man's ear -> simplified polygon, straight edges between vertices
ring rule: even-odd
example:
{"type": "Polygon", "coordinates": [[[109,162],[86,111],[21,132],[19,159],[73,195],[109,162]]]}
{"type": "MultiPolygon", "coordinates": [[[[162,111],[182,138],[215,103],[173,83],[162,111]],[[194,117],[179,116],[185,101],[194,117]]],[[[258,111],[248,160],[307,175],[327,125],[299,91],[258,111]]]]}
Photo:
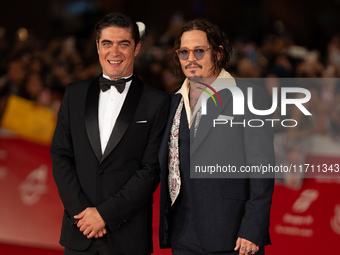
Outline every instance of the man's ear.
{"type": "Polygon", "coordinates": [[[219,46],[220,50],[217,54],[218,60],[219,61],[223,59],[223,49],[224,49],[222,45],[219,46]]]}
{"type": "Polygon", "coordinates": [[[97,39],[96,41],[97,53],[99,50],[99,43],[97,39]]]}
{"type": "Polygon", "coordinates": [[[139,41],[136,46],[135,48],[135,52],[134,56],[136,57],[138,55],[141,45],[141,41],[139,41]]]}

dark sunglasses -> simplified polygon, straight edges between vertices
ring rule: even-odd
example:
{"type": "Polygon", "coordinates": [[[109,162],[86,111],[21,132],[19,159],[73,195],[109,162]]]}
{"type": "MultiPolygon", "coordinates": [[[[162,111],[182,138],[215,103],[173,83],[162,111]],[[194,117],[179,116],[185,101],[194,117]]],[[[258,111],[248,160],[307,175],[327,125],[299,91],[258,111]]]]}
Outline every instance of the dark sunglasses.
{"type": "Polygon", "coordinates": [[[197,48],[195,49],[180,49],[176,50],[176,52],[179,58],[183,60],[184,60],[188,59],[190,52],[194,52],[193,53],[196,59],[201,60],[199,59],[203,59],[205,52],[209,50],[211,48],[205,48],[207,49],[201,48],[197,48]]]}

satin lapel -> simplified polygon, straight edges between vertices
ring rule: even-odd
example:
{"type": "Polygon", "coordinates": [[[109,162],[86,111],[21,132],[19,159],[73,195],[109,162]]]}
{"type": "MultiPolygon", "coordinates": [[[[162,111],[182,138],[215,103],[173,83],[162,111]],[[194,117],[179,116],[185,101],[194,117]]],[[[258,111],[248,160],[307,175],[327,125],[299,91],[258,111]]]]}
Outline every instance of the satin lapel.
{"type": "Polygon", "coordinates": [[[88,89],[85,106],[85,124],[87,132],[87,134],[93,150],[98,160],[99,161],[100,161],[102,156],[99,131],[98,114],[98,110],[99,94],[100,90],[99,85],[99,80],[97,77],[90,85],[88,89]]]}
{"type": "Polygon", "coordinates": [[[167,125],[165,129],[165,130],[162,142],[160,148],[160,162],[165,162],[163,161],[167,158],[168,148],[168,143],[170,135],[170,132],[174,117],[179,103],[182,97],[182,95],[180,94],[174,94],[171,99],[171,102],[169,114],[167,125]]]}
{"type": "Polygon", "coordinates": [[[117,145],[125,133],[134,115],[138,105],[143,89],[143,84],[136,74],[134,74],[134,77],[127,95],[114,127],[107,145],[103,156],[101,161],[103,161],[112,151],[117,145]]]}
{"type": "Polygon", "coordinates": [[[191,138],[193,140],[191,143],[190,151],[190,155],[192,155],[202,142],[208,134],[212,128],[213,126],[213,120],[218,118],[220,114],[227,106],[230,102],[232,96],[231,92],[227,89],[218,92],[221,98],[222,103],[222,107],[219,103],[219,101],[216,95],[213,95],[217,103],[218,101],[217,106],[216,106],[211,98],[208,99],[207,104],[207,110],[208,114],[201,117],[198,128],[197,133],[195,138],[192,138],[193,134],[192,133],[194,130],[195,121],[194,121],[190,130],[191,134],[191,138]]]}

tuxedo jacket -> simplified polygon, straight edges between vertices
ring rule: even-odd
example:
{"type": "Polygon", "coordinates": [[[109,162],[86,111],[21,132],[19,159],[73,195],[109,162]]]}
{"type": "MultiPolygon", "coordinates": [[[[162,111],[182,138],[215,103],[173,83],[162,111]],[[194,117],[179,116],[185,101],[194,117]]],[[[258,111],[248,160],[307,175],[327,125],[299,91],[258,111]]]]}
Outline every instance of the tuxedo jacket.
{"type": "MultiPolygon", "coordinates": [[[[212,252],[234,250],[238,236],[244,238],[260,246],[270,244],[269,229],[269,222],[271,201],[274,185],[274,178],[231,178],[227,174],[225,178],[188,178],[187,192],[186,196],[191,203],[190,209],[195,231],[197,238],[203,249],[212,252]]],[[[271,126],[266,123],[260,128],[241,125],[230,126],[226,125],[217,125],[213,128],[213,120],[225,116],[239,123],[253,119],[265,119],[269,116],[255,116],[249,110],[245,102],[245,110],[243,115],[233,115],[233,98],[231,93],[227,88],[218,92],[224,105],[216,107],[211,97],[207,102],[207,108],[208,114],[201,117],[195,138],[192,135],[193,125],[190,131],[188,125],[180,125],[179,133],[191,135],[190,142],[179,141],[180,172],[189,171],[193,162],[203,165],[216,165],[215,155],[223,156],[223,162],[239,169],[243,166],[275,164],[273,144],[273,132],[271,126]],[[181,157],[181,153],[185,155],[190,155],[190,157],[181,157]]],[[[169,114],[169,118],[161,145],[159,155],[161,170],[160,222],[159,230],[160,248],[171,247],[169,228],[170,199],[167,182],[168,172],[168,144],[172,122],[182,95],[173,93],[169,114]]],[[[254,108],[259,109],[269,109],[264,90],[250,84],[242,84],[236,83],[247,99],[247,87],[253,86],[254,108]]],[[[186,114],[185,109],[181,114],[186,114]]],[[[218,102],[216,95],[214,99],[218,102]]]]}
{"type": "Polygon", "coordinates": [[[99,77],[91,81],[83,81],[70,84],[67,88],[58,113],[58,120],[50,151],[52,159],[53,174],[64,209],[60,244],[66,247],[77,250],[84,250],[89,246],[92,240],[83,235],[77,227],[73,217],[88,207],[96,207],[106,224],[108,241],[112,249],[122,254],[146,254],[152,252],[152,196],[159,182],[159,165],[157,155],[167,119],[170,98],[167,94],[145,85],[135,74],[104,153],[101,152],[98,118],[99,84],[99,77]]]}

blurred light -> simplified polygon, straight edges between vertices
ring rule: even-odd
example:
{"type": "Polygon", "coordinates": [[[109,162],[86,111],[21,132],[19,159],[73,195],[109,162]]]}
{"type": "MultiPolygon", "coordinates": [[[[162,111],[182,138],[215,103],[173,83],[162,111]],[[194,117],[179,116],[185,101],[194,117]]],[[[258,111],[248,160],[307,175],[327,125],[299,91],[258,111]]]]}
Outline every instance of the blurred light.
{"type": "Polygon", "coordinates": [[[146,25],[142,22],[139,21],[135,23],[137,24],[139,31],[140,37],[142,37],[145,33],[146,26],[144,26],[146,25]]]}
{"type": "Polygon", "coordinates": [[[287,52],[290,57],[298,59],[305,59],[309,52],[308,51],[305,47],[294,45],[290,47],[289,46],[288,52],[287,52]]]}
{"type": "Polygon", "coordinates": [[[28,38],[28,34],[29,36],[28,30],[25,28],[24,27],[20,28],[17,32],[17,35],[20,41],[22,41],[22,42],[27,40],[28,38]]]}

